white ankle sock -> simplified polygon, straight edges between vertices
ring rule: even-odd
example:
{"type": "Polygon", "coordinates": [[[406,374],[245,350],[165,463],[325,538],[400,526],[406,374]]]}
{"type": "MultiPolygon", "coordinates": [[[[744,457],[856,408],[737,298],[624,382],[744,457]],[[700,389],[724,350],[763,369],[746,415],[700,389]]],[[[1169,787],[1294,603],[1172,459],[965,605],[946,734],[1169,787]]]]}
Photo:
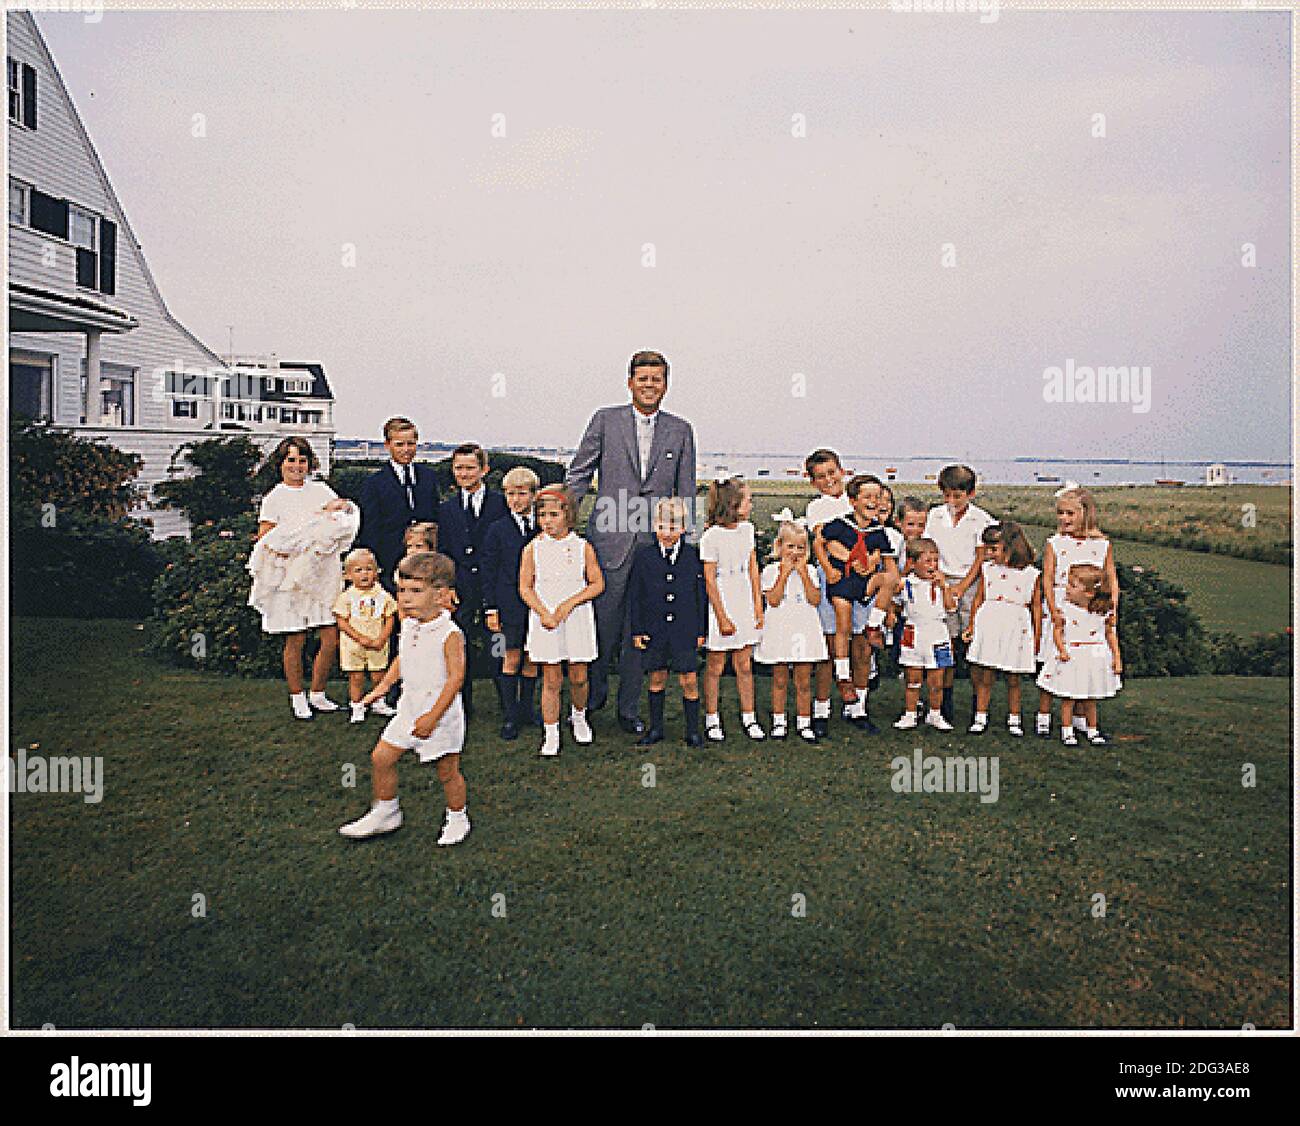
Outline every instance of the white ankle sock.
{"type": "Polygon", "coordinates": [[[831,712],[831,704],[829,699],[823,700],[818,699],[813,701],[813,714],[814,718],[823,719],[829,719],[831,712]]]}
{"type": "Polygon", "coordinates": [[[741,719],[744,726],[756,723],[756,714],[751,711],[749,712],[742,712],[741,719]]]}
{"type": "Polygon", "coordinates": [[[374,805],[375,809],[387,814],[396,812],[399,806],[399,799],[395,797],[392,799],[379,799],[375,800],[374,805]]]}
{"type": "Polygon", "coordinates": [[[811,727],[812,719],[808,716],[796,716],[796,727],[801,730],[811,727]]]}
{"type": "Polygon", "coordinates": [[[850,662],[849,658],[837,658],[834,659],[834,672],[835,678],[839,681],[847,681],[851,679],[850,666],[850,662]]]}
{"type": "Polygon", "coordinates": [[[720,726],[720,717],[718,713],[706,713],[705,718],[706,726],[720,726]]]}
{"type": "Polygon", "coordinates": [[[885,619],[885,610],[874,606],[868,611],[867,624],[868,628],[875,628],[881,626],[885,619]]]}
{"type": "Polygon", "coordinates": [[[987,712],[976,712],[973,719],[977,722],[981,722],[987,723],[988,717],[987,712]]]}

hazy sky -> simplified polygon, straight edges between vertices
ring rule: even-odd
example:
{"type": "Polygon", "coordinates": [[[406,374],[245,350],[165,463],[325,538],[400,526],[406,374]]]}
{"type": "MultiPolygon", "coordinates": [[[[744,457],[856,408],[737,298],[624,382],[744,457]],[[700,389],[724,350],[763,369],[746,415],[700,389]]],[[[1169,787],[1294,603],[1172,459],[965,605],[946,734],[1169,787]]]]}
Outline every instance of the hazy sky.
{"type": "Polygon", "coordinates": [[[172,311],[215,350],[260,351],[323,362],[335,388],[339,436],[372,436],[390,413],[413,415],[427,439],[574,445],[592,408],[626,400],[625,363],[636,348],[661,349],[674,365],[666,408],[693,420],[702,450],[800,452],[821,444],[885,456],[1113,456],[1290,459],[1289,33],[1286,13],[1009,13],[986,25],[977,16],[855,12],[333,12],[315,13],[108,13],[95,25],[72,13],[37,16],[172,311]],[[1065,364],[1150,366],[1152,406],[1044,402],[1044,370],[1065,364]],[[807,137],[792,137],[793,114],[805,115],[807,137]],[[1256,246],[1256,268],[1241,266],[1246,242],[1256,246]],[[492,137],[493,114],[504,114],[506,137],[492,137]]]}

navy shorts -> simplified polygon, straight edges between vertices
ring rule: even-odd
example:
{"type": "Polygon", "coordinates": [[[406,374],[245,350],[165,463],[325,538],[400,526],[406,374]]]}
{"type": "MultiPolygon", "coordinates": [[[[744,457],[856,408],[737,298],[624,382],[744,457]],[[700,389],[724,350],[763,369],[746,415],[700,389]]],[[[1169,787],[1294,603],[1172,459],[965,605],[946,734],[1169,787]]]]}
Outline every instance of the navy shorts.
{"type": "Polygon", "coordinates": [[[694,646],[673,645],[668,639],[658,640],[652,638],[646,649],[641,652],[641,663],[643,671],[652,672],[667,669],[674,673],[683,674],[697,671],[699,663],[698,649],[694,646]]]}
{"type": "Polygon", "coordinates": [[[524,649],[527,630],[527,619],[518,622],[507,620],[501,620],[501,633],[492,635],[494,645],[500,643],[496,642],[496,637],[503,637],[505,650],[524,649]]]}

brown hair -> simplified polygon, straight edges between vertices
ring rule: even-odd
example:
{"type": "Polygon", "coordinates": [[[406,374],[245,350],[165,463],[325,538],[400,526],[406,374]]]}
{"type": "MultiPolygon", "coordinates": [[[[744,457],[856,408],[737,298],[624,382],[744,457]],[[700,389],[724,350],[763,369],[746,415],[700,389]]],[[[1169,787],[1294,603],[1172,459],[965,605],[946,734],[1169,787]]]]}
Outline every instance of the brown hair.
{"type": "Polygon", "coordinates": [[[707,523],[711,526],[716,525],[732,526],[739,522],[739,508],[744,495],[745,483],[741,477],[730,477],[720,482],[716,480],[710,482],[708,489],[707,523]]]}
{"type": "Polygon", "coordinates": [[[486,469],[488,465],[488,458],[482,446],[476,443],[468,442],[457,446],[453,451],[451,457],[453,461],[458,456],[474,456],[481,469],[486,469]]]}
{"type": "Polygon", "coordinates": [[[1087,607],[1089,612],[1102,615],[1108,614],[1113,607],[1114,599],[1109,580],[1104,569],[1093,564],[1081,563],[1070,566],[1067,577],[1076,576],[1090,595],[1087,607]]]}
{"type": "Polygon", "coordinates": [[[842,464],[837,453],[827,448],[818,448],[807,456],[804,464],[806,472],[810,477],[816,467],[829,461],[842,469],[842,464]]]}
{"type": "Polygon", "coordinates": [[[401,416],[395,416],[385,422],[383,428],[383,435],[386,442],[391,440],[394,434],[408,430],[416,432],[418,438],[418,431],[413,421],[401,416]]]}
{"type": "Polygon", "coordinates": [[[1012,520],[985,527],[981,537],[983,543],[991,547],[1001,542],[1006,547],[1007,565],[1015,569],[1021,569],[1034,562],[1035,556],[1033,549],[1020,525],[1012,520]]]}
{"type": "Polygon", "coordinates": [[[453,587],[455,578],[455,565],[451,558],[438,552],[419,552],[406,556],[400,563],[398,569],[399,578],[423,582],[432,587],[453,587]]]}
{"type": "Polygon", "coordinates": [[[537,491],[534,508],[535,512],[540,515],[543,505],[550,501],[559,503],[565,515],[568,530],[572,531],[575,527],[577,522],[577,507],[572,496],[565,487],[558,485],[551,485],[537,491]]]}
{"type": "Polygon", "coordinates": [[[929,504],[911,495],[904,497],[898,505],[897,516],[900,523],[908,513],[915,512],[928,516],[929,504]]]}
{"type": "Polygon", "coordinates": [[[637,351],[630,359],[628,369],[628,379],[632,378],[636,368],[644,367],[662,368],[666,383],[669,377],[669,364],[665,357],[657,351],[637,351]]]}
{"type": "Polygon", "coordinates": [[[437,551],[437,524],[430,522],[418,522],[410,525],[403,531],[403,543],[409,554],[416,554],[409,551],[412,539],[418,541],[425,545],[428,551],[437,551]]]}
{"type": "Polygon", "coordinates": [[[855,499],[860,491],[868,485],[884,486],[879,478],[870,474],[859,474],[850,479],[846,487],[846,493],[851,500],[855,499]]]}
{"type": "Polygon", "coordinates": [[[307,458],[309,471],[313,473],[319,469],[319,460],[307,439],[299,436],[291,436],[285,438],[276,446],[267,459],[268,464],[272,465],[278,475],[282,475],[282,467],[289,454],[290,450],[296,450],[307,458]]]}
{"type": "Polygon", "coordinates": [[[906,555],[909,562],[916,562],[922,554],[929,552],[939,553],[938,544],[932,539],[922,536],[914,539],[907,544],[906,555]]]}
{"type": "Polygon", "coordinates": [[[971,495],[975,490],[977,481],[975,472],[969,467],[964,465],[949,465],[942,469],[938,476],[938,486],[940,491],[955,490],[971,495]]]}

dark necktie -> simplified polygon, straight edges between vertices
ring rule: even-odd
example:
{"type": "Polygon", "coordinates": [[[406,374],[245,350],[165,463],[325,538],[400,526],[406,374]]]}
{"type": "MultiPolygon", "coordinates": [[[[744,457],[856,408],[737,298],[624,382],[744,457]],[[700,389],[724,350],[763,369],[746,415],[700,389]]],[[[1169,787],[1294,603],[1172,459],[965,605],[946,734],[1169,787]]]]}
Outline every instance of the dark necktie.
{"type": "Polygon", "coordinates": [[[414,472],[413,467],[408,465],[404,467],[404,482],[409,509],[414,513],[415,507],[414,480],[414,472]]]}
{"type": "Polygon", "coordinates": [[[466,494],[464,498],[464,510],[467,526],[472,527],[477,519],[471,494],[466,494]]]}

